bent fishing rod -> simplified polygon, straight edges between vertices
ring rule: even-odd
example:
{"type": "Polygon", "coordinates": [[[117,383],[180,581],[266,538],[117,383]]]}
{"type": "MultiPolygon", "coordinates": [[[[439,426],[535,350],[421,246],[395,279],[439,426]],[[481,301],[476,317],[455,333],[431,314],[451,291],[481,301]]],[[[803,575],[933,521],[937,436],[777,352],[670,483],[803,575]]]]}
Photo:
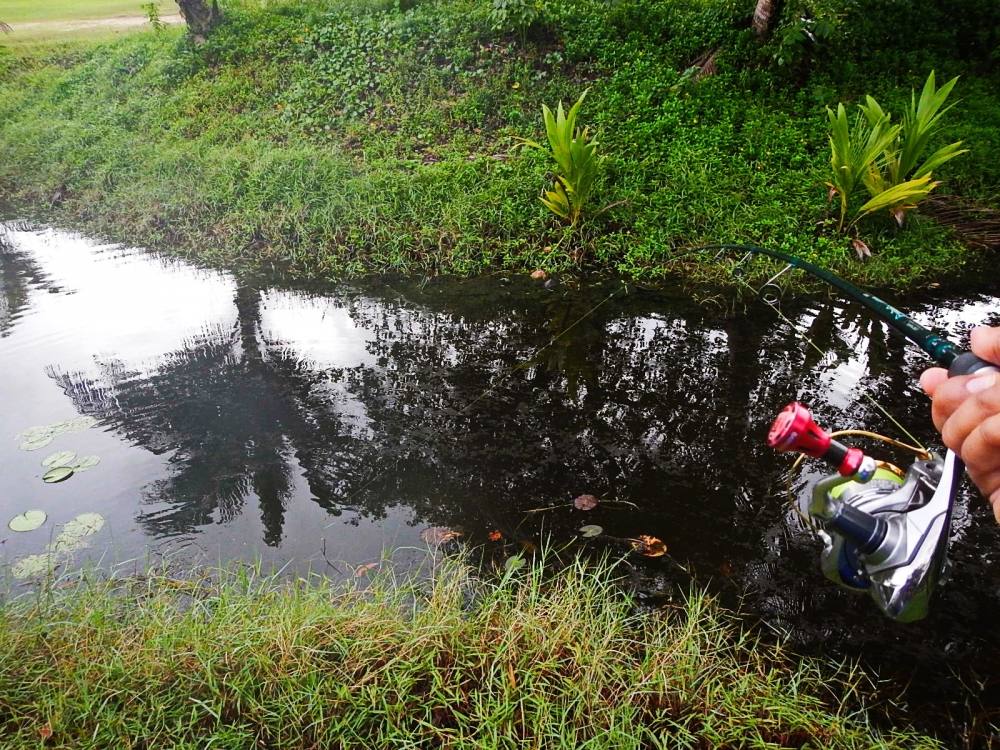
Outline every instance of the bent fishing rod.
{"type": "MultiPolygon", "coordinates": [[[[946,566],[953,504],[965,466],[950,449],[943,457],[863,431],[827,432],[818,426],[803,403],[791,402],[781,411],[770,428],[766,443],[779,452],[798,452],[803,457],[818,458],[833,466],[837,471],[815,483],[810,499],[800,510],[812,522],[824,544],[820,564],[825,575],[836,584],[853,591],[868,593],[882,612],[900,623],[915,621],[927,616],[931,596],[946,566]],[[913,450],[918,458],[904,471],[836,439],[846,434],[861,434],[913,450]]],[[[958,348],[878,297],[805,260],[777,251],[746,244],[724,244],[699,247],[695,251],[739,252],[744,254],[738,265],[753,255],[762,255],[787,264],[754,292],[775,309],[778,277],[795,267],[833,286],[874,313],[876,317],[904,335],[949,372],[949,377],[969,374],[996,366],[958,348]]]]}

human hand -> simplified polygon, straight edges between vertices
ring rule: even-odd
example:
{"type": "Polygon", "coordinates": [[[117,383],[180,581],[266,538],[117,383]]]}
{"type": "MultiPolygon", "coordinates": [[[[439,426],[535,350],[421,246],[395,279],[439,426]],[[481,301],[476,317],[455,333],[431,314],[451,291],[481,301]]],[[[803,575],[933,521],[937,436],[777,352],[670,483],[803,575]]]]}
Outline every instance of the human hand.
{"type": "MultiPolygon", "coordinates": [[[[956,453],[965,463],[970,477],[992,504],[995,516],[1000,524],[1000,372],[991,371],[949,378],[944,368],[932,368],[921,374],[920,383],[924,390],[932,399],[932,417],[945,445],[956,453]]],[[[1000,327],[991,328],[979,327],[971,332],[971,350],[982,359],[995,363],[1000,367],[1000,327]]]]}

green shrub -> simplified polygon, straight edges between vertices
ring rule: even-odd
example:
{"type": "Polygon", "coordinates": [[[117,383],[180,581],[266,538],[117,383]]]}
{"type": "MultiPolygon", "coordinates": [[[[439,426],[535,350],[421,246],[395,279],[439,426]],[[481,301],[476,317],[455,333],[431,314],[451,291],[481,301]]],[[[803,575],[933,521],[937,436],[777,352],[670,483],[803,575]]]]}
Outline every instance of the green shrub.
{"type": "Polygon", "coordinates": [[[847,113],[843,104],[839,104],[836,113],[829,109],[832,180],[829,184],[832,196],[839,196],[839,230],[843,230],[851,197],[862,186],[868,194],[870,199],[858,208],[852,225],[866,215],[887,209],[902,227],[907,211],[912,210],[941,183],[932,181],[933,170],[963,152],[961,140],[941,147],[924,159],[924,154],[940,127],[940,119],[950,107],[942,108],[957,80],[953,79],[937,89],[933,70],[928,77],[919,99],[914,92],[901,124],[893,125],[890,116],[872,96],[867,96],[864,104],[860,105],[853,127],[849,127],[847,113]]]}
{"type": "Polygon", "coordinates": [[[514,31],[523,36],[527,33],[528,29],[538,21],[544,9],[544,0],[492,0],[489,17],[492,28],[496,31],[514,31]]]}

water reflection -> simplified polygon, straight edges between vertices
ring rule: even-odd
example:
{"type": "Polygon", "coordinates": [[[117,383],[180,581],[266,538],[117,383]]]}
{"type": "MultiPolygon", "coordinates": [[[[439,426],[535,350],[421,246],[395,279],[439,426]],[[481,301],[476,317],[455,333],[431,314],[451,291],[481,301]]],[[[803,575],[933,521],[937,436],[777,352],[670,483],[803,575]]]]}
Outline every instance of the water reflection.
{"type": "MultiPolygon", "coordinates": [[[[221,558],[262,556],[266,561],[314,564],[320,548],[357,563],[391,547],[416,545],[423,525],[459,526],[474,543],[496,528],[512,539],[572,539],[581,523],[598,523],[617,538],[646,533],[660,537],[693,574],[807,644],[835,641],[909,654],[959,639],[968,658],[985,648],[980,623],[1000,613],[1000,577],[977,561],[1000,540],[980,503],[958,509],[955,581],[943,591],[926,639],[901,644],[897,628],[871,619],[870,608],[820,580],[814,544],[784,503],[784,459],[767,452],[761,440],[773,414],[792,397],[809,401],[820,421],[839,428],[864,426],[898,435],[891,420],[869,397],[927,442],[935,440],[913,378],[925,361],[862,309],[839,303],[784,308],[793,324],[782,324],[765,307],[734,318],[691,305],[683,299],[608,283],[556,288],[483,280],[303,288],[231,275],[55,232],[8,230],[0,247],[3,434],[84,413],[101,420],[85,447],[105,457],[100,470],[51,488],[38,482],[38,455],[19,452],[11,439],[0,445],[4,466],[0,510],[12,515],[27,507],[45,508],[59,521],[76,507],[105,514],[120,554],[141,555],[148,546],[197,542],[221,558]],[[581,512],[525,513],[587,492],[627,503],[581,512]]],[[[972,323],[999,321],[997,296],[972,296],[953,304],[933,299],[915,310],[924,321],[959,335],[972,323]]],[[[9,560],[46,541],[17,538],[5,546],[9,560]]],[[[651,580],[674,569],[666,561],[646,571],[651,580]]]]}

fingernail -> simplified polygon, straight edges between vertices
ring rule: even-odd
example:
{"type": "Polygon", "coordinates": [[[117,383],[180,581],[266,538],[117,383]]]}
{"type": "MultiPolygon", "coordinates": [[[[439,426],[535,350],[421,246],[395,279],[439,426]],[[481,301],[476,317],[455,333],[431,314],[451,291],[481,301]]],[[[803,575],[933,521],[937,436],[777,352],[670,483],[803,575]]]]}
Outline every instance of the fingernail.
{"type": "Polygon", "coordinates": [[[966,388],[969,393],[977,393],[985,390],[996,384],[998,380],[998,375],[994,371],[979,375],[975,375],[968,380],[966,384],[966,388]]]}

